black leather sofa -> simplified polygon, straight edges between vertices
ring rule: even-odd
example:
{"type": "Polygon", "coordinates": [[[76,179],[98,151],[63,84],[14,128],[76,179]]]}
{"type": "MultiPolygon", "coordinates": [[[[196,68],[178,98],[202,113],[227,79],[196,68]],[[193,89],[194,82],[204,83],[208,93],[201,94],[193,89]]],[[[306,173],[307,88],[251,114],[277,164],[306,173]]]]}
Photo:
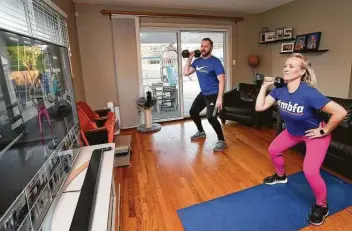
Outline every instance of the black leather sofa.
{"type": "MultiPolygon", "coordinates": [[[[326,167],[352,180],[352,99],[346,99],[334,97],[328,97],[342,106],[346,109],[348,113],[344,120],[332,131],[332,138],[330,146],[329,146],[325,160],[323,164],[326,167]]],[[[279,134],[285,127],[284,123],[280,117],[278,117],[277,124],[276,133],[279,134]]],[[[305,146],[304,142],[299,144],[292,148],[303,154],[305,153],[305,146]]],[[[319,116],[327,123],[330,117],[331,116],[321,111],[318,111],[319,116]]]]}
{"type": "Polygon", "coordinates": [[[240,83],[236,88],[231,90],[224,93],[223,110],[220,111],[219,116],[223,124],[226,120],[235,121],[239,123],[256,127],[265,126],[272,126],[272,110],[268,110],[264,112],[256,112],[255,107],[256,99],[261,87],[254,84],[240,83]]]}

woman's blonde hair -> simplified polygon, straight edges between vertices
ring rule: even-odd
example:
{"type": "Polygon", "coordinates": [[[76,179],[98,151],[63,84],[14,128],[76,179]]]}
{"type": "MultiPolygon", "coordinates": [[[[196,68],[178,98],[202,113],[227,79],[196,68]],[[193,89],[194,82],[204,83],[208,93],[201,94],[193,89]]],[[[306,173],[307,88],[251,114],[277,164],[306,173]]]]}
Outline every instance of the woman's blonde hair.
{"type": "Polygon", "coordinates": [[[291,58],[294,57],[299,58],[302,60],[301,65],[301,69],[304,70],[305,70],[305,74],[303,75],[301,80],[305,82],[310,86],[316,88],[317,86],[317,82],[316,75],[309,59],[305,56],[299,53],[294,53],[287,58],[291,58]]]}

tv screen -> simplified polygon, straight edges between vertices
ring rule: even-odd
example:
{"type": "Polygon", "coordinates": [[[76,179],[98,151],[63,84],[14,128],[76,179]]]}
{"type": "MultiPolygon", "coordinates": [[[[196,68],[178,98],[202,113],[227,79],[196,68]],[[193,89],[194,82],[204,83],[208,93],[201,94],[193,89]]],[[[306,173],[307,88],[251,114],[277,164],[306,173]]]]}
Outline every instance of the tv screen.
{"type": "Polygon", "coordinates": [[[74,96],[68,52],[67,48],[39,40],[0,30],[0,186],[0,230],[33,230],[38,230],[42,221],[67,173],[80,147],[79,129],[74,96]]]}

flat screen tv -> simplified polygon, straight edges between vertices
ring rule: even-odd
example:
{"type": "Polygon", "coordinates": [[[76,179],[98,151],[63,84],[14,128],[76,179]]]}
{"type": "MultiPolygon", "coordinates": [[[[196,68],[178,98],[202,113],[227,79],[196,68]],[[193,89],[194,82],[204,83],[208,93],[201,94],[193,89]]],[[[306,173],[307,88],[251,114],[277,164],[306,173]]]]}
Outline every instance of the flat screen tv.
{"type": "Polygon", "coordinates": [[[0,29],[0,188],[0,231],[21,231],[40,230],[40,226],[47,212],[66,176],[81,146],[76,108],[68,52],[67,48],[6,31],[0,29]]]}

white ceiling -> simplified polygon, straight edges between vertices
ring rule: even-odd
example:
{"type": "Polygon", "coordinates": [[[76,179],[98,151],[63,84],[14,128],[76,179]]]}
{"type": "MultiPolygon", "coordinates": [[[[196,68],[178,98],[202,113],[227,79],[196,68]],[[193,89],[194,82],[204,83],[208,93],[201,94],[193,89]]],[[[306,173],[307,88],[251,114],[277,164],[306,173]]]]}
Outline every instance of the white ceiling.
{"type": "Polygon", "coordinates": [[[148,7],[167,8],[190,9],[194,10],[197,15],[197,10],[220,11],[234,11],[242,13],[256,14],[272,9],[290,2],[295,0],[74,0],[75,3],[105,4],[116,4],[121,6],[132,7],[148,7]]]}

